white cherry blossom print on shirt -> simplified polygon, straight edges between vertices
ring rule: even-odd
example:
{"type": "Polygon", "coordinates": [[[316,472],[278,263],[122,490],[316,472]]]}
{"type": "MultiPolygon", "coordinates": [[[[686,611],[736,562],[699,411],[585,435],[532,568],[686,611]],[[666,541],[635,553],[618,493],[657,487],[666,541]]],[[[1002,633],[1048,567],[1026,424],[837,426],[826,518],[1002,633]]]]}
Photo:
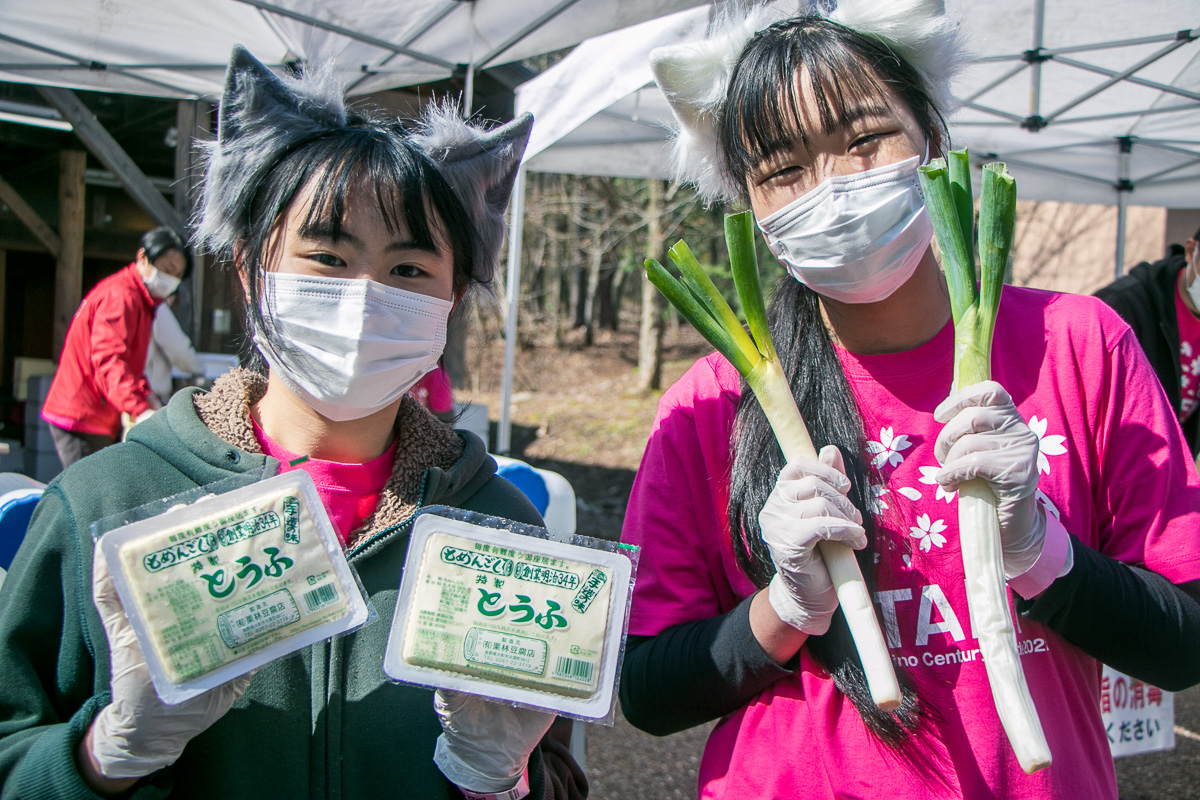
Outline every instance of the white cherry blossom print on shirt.
{"type": "Polygon", "coordinates": [[[922,514],[917,519],[917,526],[911,527],[910,536],[920,540],[919,545],[922,551],[928,553],[935,546],[942,549],[948,539],[942,534],[947,528],[946,522],[940,519],[931,522],[930,515],[922,514]]]}
{"type": "Polygon", "coordinates": [[[935,500],[943,500],[948,504],[952,502],[956,496],[957,492],[948,492],[936,481],[935,476],[942,468],[935,466],[923,466],[918,468],[921,476],[919,480],[923,484],[936,486],[935,500]]]}
{"type": "Polygon", "coordinates": [[[1047,435],[1048,420],[1035,415],[1030,418],[1028,424],[1029,428],[1038,436],[1039,442],[1038,468],[1039,474],[1049,474],[1051,470],[1048,456],[1062,455],[1068,453],[1065,445],[1066,437],[1061,435],[1047,435]]]}
{"type": "Polygon", "coordinates": [[[867,442],[866,447],[868,453],[873,455],[872,466],[879,469],[886,463],[893,467],[900,465],[904,460],[904,455],[900,452],[913,446],[906,434],[894,435],[892,427],[884,427],[880,429],[879,441],[872,440],[867,442]]]}

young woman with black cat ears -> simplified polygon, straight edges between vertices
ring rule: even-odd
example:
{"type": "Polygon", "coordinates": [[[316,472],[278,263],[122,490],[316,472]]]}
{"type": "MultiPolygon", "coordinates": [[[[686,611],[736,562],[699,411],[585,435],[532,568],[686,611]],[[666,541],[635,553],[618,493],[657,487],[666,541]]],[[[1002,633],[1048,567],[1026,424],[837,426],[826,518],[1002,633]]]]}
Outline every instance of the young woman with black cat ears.
{"type": "Polygon", "coordinates": [[[718,21],[704,40],[654,52],[654,72],[678,119],[676,174],[712,201],[747,200],[772,251],[789,272],[776,287],[770,315],[773,338],[821,460],[786,463],[758,403],[732,366],[717,354],[701,359],[664,395],[632,493],[622,538],[643,547],[620,693],[628,720],[659,735],[718,719],[699,767],[702,798],[1117,798],[1117,786],[1099,709],[1100,661],[1164,689],[1181,689],[1200,679],[1200,483],[1171,408],[1127,325],[1096,300],[1008,286],[1002,294],[992,364],[995,380],[952,393],[953,332],[948,292],[931,248],[932,229],[914,171],[946,148],[949,81],[963,53],[940,0],[842,0],[830,11],[781,20],[769,8],[718,21]],[[1026,776],[1001,728],[969,617],[958,540],[957,485],[971,478],[985,479],[998,498],[1005,573],[1016,611],[1021,662],[1051,750],[1053,766],[1026,776]],[[816,543],[825,538],[855,547],[906,698],[897,714],[873,706],[816,543]]]}
{"type": "Polygon", "coordinates": [[[494,476],[495,465],[477,436],[450,431],[406,392],[441,356],[448,313],[471,290],[489,290],[504,226],[502,216],[533,120],[527,116],[488,132],[445,112],[434,112],[415,130],[345,109],[339,86],[321,75],[279,79],[240,47],[232,56],[220,110],[218,139],[210,145],[198,237],[205,248],[233,267],[244,291],[256,366],[224,375],[209,392],[180,392],[165,409],[132,430],[127,441],[73,466],[47,488],[0,596],[0,795],[27,798],[83,798],[124,793],[132,797],[260,798],[264,797],[583,798],[587,787],[552,716],[452,693],[432,691],[389,682],[381,668],[389,626],[377,623],[311,647],[176,706],[159,701],[101,558],[93,559],[90,522],[238,474],[298,466],[312,473],[349,557],[377,610],[391,609],[406,553],[407,520],[419,505],[446,504],[540,525],[536,511],[514,487],[494,476]]]}

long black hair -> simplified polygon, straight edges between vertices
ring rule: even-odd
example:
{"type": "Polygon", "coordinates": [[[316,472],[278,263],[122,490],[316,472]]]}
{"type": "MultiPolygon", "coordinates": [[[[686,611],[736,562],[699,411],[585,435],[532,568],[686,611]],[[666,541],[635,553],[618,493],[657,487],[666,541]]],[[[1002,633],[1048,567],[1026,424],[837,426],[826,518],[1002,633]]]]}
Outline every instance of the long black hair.
{"type": "MultiPolygon", "coordinates": [[[[933,147],[946,140],[944,121],[918,71],[881,41],[813,14],[777,23],[755,35],[746,46],[732,74],[718,130],[725,172],[744,188],[746,175],[772,153],[793,147],[797,137],[805,148],[810,141],[801,121],[797,76],[806,75],[822,127],[827,134],[843,126],[852,98],[885,97],[889,90],[905,103],[933,147]]],[[[833,444],[841,450],[851,483],[850,498],[862,514],[869,545],[856,553],[869,590],[874,590],[876,541],[879,525],[872,512],[872,474],[866,454],[862,418],[823,319],[818,294],[787,275],[779,280],[769,311],[770,328],[793,393],[816,447],[833,444]]],[[[741,569],[762,588],[776,572],[758,526],[758,516],[786,462],[759,402],[743,381],[732,443],[732,469],[728,513],[733,544],[741,569]]],[[[809,653],[831,673],[838,689],[850,699],[870,731],[884,743],[895,748],[916,731],[927,711],[919,702],[909,677],[900,672],[904,702],[896,713],[883,712],[872,702],[861,663],[840,608],[827,634],[808,638],[809,653]]]]}
{"type": "MultiPolygon", "coordinates": [[[[234,261],[245,288],[245,313],[248,334],[256,330],[271,332],[261,307],[262,273],[269,268],[281,245],[278,234],[284,219],[303,190],[312,184],[314,191],[300,229],[321,231],[337,242],[342,232],[348,195],[364,188],[372,194],[380,218],[391,235],[404,231],[417,248],[435,250],[450,249],[453,259],[453,284],[456,295],[472,285],[490,283],[490,277],[483,277],[474,262],[475,232],[459,199],[430,159],[410,139],[411,134],[396,121],[375,119],[366,114],[348,114],[347,126],[322,132],[284,151],[274,165],[262,173],[257,186],[251,188],[250,215],[243,228],[239,250],[234,261]]],[[[245,354],[250,367],[263,371],[266,367],[256,349],[249,345],[245,354]]],[[[280,341],[274,345],[285,349],[289,343],[280,341]]]]}

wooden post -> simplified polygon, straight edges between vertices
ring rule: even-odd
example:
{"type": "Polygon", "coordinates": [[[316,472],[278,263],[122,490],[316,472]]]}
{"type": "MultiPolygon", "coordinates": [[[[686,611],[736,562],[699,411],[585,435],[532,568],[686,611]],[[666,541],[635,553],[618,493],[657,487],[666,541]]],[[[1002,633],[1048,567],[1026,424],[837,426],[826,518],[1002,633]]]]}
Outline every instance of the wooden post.
{"type": "MultiPolygon", "coordinates": [[[[209,103],[199,100],[180,100],[177,105],[175,158],[174,207],[184,221],[189,221],[202,179],[198,142],[211,138],[209,122],[209,103]]],[[[189,280],[182,285],[179,291],[179,300],[175,313],[195,345],[200,346],[204,315],[205,285],[209,260],[203,252],[192,252],[192,270],[189,280]]],[[[186,233],[192,233],[189,225],[186,233]]]]}
{"type": "MultiPolygon", "coordinates": [[[[5,357],[5,330],[4,321],[8,316],[6,288],[7,284],[7,276],[6,261],[7,251],[0,248],[0,386],[6,385],[10,374],[5,357]]],[[[13,394],[11,387],[9,393],[13,394]]]]}
{"type": "Polygon", "coordinates": [[[86,152],[79,150],[60,151],[59,218],[58,230],[61,243],[56,272],[55,287],[53,356],[56,362],[60,356],[70,322],[82,299],[82,269],[84,229],[86,152]]]}

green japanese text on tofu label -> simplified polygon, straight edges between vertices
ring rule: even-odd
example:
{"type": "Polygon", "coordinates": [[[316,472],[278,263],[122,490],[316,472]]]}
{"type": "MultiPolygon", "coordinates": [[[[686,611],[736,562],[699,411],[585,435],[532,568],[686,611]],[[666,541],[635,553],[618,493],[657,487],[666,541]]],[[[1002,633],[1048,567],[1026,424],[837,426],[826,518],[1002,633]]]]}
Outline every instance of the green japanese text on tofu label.
{"type": "Polygon", "coordinates": [[[217,537],[222,545],[228,546],[265,532],[280,527],[279,515],[272,511],[267,511],[252,518],[244,520],[234,525],[217,530],[217,537]]]}
{"type": "Polygon", "coordinates": [[[180,563],[191,560],[215,551],[219,546],[215,535],[211,533],[204,533],[199,536],[176,543],[146,555],[143,559],[143,567],[148,572],[153,573],[180,563]]]}
{"type": "Polygon", "coordinates": [[[291,558],[280,555],[279,548],[267,547],[262,550],[262,557],[254,559],[247,555],[235,560],[236,569],[232,566],[228,572],[223,568],[218,568],[209,573],[199,573],[199,578],[204,581],[208,593],[213,599],[222,600],[228,598],[240,585],[243,591],[251,589],[265,578],[279,578],[295,564],[291,558]]]}
{"type": "Polygon", "coordinates": [[[583,586],[572,601],[572,607],[581,613],[586,613],[597,594],[607,581],[607,576],[600,570],[592,570],[583,586]]]}
{"type": "Polygon", "coordinates": [[[579,576],[570,572],[537,565],[532,565],[525,563],[517,563],[514,570],[514,577],[520,580],[573,590],[579,586],[580,582],[579,576]]]}
{"type": "MultiPolygon", "coordinates": [[[[207,530],[214,527],[211,522],[178,532],[169,537],[171,544],[144,556],[142,564],[145,571],[153,573],[214,552],[222,546],[227,547],[244,540],[279,527],[280,523],[279,515],[272,510],[250,516],[254,508],[216,520],[217,530],[213,531],[207,530]]],[[[291,544],[299,544],[299,502],[296,497],[288,496],[283,499],[282,506],[284,514],[284,542],[291,544]]]]}
{"type": "Polygon", "coordinates": [[[508,576],[513,574],[514,563],[511,559],[487,554],[473,552],[469,550],[448,546],[441,549],[441,560],[445,563],[481,572],[503,576],[508,576]]]}
{"type": "Polygon", "coordinates": [[[189,523],[129,540],[121,545],[120,557],[153,650],[172,684],[188,681],[314,627],[343,618],[350,610],[350,601],[334,573],[329,554],[306,502],[292,490],[276,491],[189,523]],[[187,568],[167,569],[185,562],[187,568]]]}
{"type": "Polygon", "coordinates": [[[224,612],[217,617],[217,628],[223,642],[231,649],[237,648],[252,640],[299,620],[300,612],[290,592],[286,589],[282,589],[224,612]]]}
{"type": "Polygon", "coordinates": [[[472,675],[492,681],[577,697],[593,694],[598,686],[610,610],[611,570],[583,561],[530,551],[505,544],[481,542],[446,532],[436,532],[428,537],[405,625],[406,629],[402,658],[413,664],[472,675]]]}
{"type": "Polygon", "coordinates": [[[468,632],[464,641],[464,656],[469,662],[514,670],[533,675],[541,675],[545,670],[548,647],[547,643],[536,639],[472,627],[468,632]]]}
{"type": "Polygon", "coordinates": [[[282,505],[284,516],[284,541],[289,544],[300,544],[299,531],[299,503],[297,498],[289,496],[284,499],[282,505]]]}

